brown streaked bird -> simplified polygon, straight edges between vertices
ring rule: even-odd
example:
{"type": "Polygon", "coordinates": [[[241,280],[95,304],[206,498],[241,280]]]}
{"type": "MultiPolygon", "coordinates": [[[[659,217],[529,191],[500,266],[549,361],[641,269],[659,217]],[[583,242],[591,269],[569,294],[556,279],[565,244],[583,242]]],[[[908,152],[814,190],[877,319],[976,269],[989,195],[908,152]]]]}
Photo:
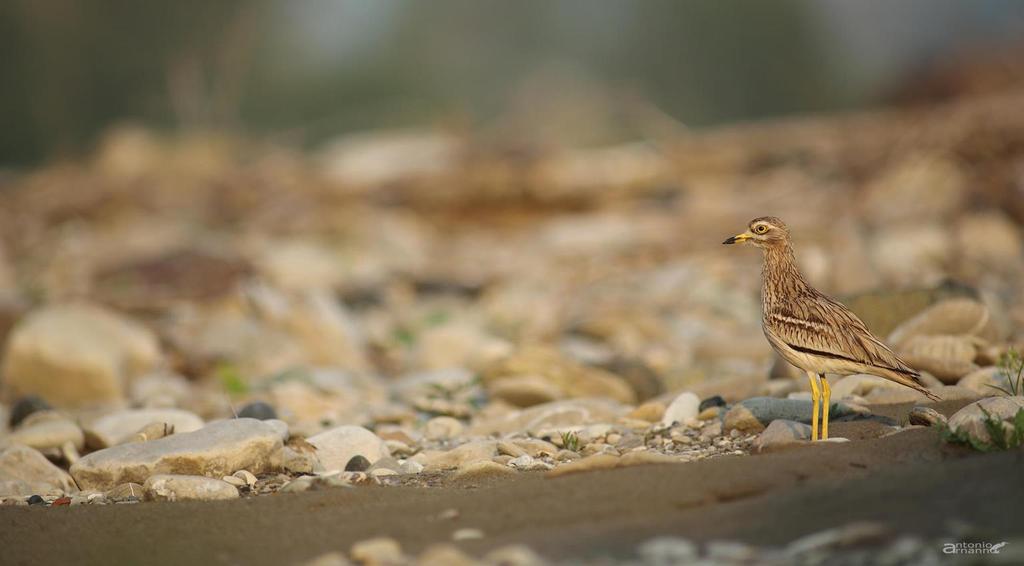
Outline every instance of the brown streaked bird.
{"type": "Polygon", "coordinates": [[[786,361],[807,373],[812,389],[812,440],[818,440],[819,405],[823,406],[821,438],[828,439],[830,388],[824,374],[848,375],[861,373],[878,376],[912,388],[935,400],[940,399],[925,388],[918,373],[901,360],[883,343],[871,334],[863,322],[845,306],[815,289],[805,280],[797,267],[788,229],[783,221],[775,217],[761,217],[750,221],[748,231],[726,239],[723,244],[749,243],[763,250],[762,290],[763,330],[769,343],[786,361]]]}

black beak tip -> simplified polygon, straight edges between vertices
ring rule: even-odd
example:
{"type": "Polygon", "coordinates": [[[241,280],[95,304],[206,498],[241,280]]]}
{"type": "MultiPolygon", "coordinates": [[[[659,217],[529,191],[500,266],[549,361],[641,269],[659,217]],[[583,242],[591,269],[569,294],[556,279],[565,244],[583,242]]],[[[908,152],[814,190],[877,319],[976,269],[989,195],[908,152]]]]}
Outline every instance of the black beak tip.
{"type": "Polygon", "coordinates": [[[724,241],[723,244],[733,244],[736,242],[736,238],[734,237],[730,237],[724,241]]]}

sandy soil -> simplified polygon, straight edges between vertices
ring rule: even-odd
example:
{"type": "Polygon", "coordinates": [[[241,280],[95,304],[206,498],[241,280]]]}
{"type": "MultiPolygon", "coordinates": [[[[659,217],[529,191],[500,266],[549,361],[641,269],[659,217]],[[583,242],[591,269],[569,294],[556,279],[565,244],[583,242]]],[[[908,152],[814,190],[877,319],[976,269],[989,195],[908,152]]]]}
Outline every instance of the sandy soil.
{"type": "Polygon", "coordinates": [[[1019,487],[1024,451],[984,455],[942,443],[935,429],[914,429],[874,439],[884,428],[876,423],[834,423],[834,435],[863,439],[843,444],[820,445],[749,457],[728,457],[688,464],[647,466],[582,473],[554,478],[535,472],[470,484],[446,482],[440,487],[361,487],[259,497],[230,502],[117,505],[52,508],[0,507],[0,546],[5,564],[37,564],[73,561],[82,564],[291,564],[331,550],[347,550],[353,542],[379,535],[395,536],[411,554],[430,544],[449,540],[457,528],[478,528],[486,537],[459,543],[472,554],[512,542],[525,542],[548,558],[628,556],[637,543],[659,534],[679,534],[699,541],[726,539],[769,545],[783,544],[803,535],[858,520],[882,521],[894,532],[938,536],[948,532],[952,520],[966,523],[1003,539],[1021,534],[1020,509],[1024,508],[1024,492],[1019,487]]]}

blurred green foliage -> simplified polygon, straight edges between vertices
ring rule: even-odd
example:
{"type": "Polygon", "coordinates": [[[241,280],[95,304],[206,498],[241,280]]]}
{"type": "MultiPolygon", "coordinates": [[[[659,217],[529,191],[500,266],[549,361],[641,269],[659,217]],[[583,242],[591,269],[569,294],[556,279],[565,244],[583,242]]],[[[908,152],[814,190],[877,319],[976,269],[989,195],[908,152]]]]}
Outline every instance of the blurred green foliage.
{"type": "MultiPolygon", "coordinates": [[[[642,100],[688,126],[844,107],[865,103],[873,86],[862,65],[849,57],[851,41],[894,26],[888,19],[914,27],[916,33],[883,36],[887,43],[937,36],[943,44],[954,43],[960,32],[942,24],[963,13],[988,15],[974,34],[982,34],[1021,10],[999,0],[974,3],[908,2],[895,11],[887,3],[845,4],[806,0],[746,1],[490,0],[320,0],[294,3],[285,0],[141,2],[133,0],[6,0],[0,4],[0,167],[83,151],[107,127],[126,120],[163,128],[227,128],[309,145],[343,132],[374,127],[432,125],[440,121],[501,126],[499,115],[517,108],[532,121],[516,115],[504,122],[528,128],[548,123],[560,131],[591,127],[593,113],[571,123],[549,120],[605,96],[620,102],[642,100]]],[[[599,131],[597,137],[630,135],[613,128],[599,131]]],[[[898,59],[896,49],[882,56],[898,59]]]]}

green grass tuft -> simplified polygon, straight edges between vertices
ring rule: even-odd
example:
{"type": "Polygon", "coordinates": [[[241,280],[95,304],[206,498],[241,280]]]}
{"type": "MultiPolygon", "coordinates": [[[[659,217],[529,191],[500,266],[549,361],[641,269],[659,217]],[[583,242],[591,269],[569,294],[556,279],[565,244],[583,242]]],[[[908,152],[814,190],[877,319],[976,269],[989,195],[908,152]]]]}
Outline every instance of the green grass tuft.
{"type": "Polygon", "coordinates": [[[579,437],[575,431],[567,431],[562,433],[561,434],[562,444],[565,449],[575,452],[579,451],[580,445],[579,437]]]}
{"type": "Polygon", "coordinates": [[[1019,396],[1024,394],[1024,357],[1016,350],[1012,348],[1001,356],[998,365],[1001,374],[1006,376],[1009,383],[1007,387],[1000,385],[985,384],[990,387],[999,391],[1009,396],[1019,396]]]}

